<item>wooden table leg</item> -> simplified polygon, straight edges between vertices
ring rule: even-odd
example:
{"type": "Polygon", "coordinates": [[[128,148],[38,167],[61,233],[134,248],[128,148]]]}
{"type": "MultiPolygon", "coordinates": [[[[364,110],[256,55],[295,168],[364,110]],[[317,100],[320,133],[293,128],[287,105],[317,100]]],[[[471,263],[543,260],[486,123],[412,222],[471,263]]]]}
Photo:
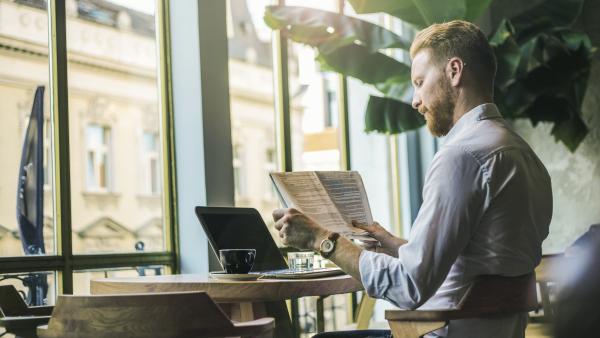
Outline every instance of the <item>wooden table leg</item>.
{"type": "Polygon", "coordinates": [[[363,330],[368,329],[370,320],[373,314],[374,309],[376,301],[376,299],[370,297],[364,292],[358,308],[356,317],[357,327],[358,330],[363,330]]]}
{"type": "Polygon", "coordinates": [[[223,311],[229,315],[232,320],[239,321],[246,321],[266,317],[271,317],[275,318],[275,329],[273,335],[274,338],[285,338],[296,337],[292,325],[285,301],[274,301],[272,302],[256,302],[252,303],[248,302],[224,304],[219,304],[223,311]]]}
{"type": "Polygon", "coordinates": [[[446,325],[446,321],[436,322],[420,322],[398,321],[393,321],[388,321],[393,336],[399,338],[418,338],[426,334],[443,327],[446,325]]]}

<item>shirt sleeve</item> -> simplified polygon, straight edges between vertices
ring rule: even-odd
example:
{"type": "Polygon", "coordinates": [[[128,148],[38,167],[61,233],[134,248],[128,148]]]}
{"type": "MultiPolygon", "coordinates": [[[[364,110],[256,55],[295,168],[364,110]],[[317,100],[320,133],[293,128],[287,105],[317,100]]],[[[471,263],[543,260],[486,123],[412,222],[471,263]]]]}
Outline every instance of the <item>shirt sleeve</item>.
{"type": "Polygon", "coordinates": [[[411,230],[408,243],[400,247],[398,258],[381,253],[362,251],[359,260],[359,268],[362,282],[368,295],[375,298],[386,299],[400,308],[409,309],[417,308],[433,296],[445,279],[453,263],[469,241],[486,208],[488,186],[485,172],[473,156],[466,151],[457,147],[444,147],[434,158],[423,189],[423,203],[411,230]]]}

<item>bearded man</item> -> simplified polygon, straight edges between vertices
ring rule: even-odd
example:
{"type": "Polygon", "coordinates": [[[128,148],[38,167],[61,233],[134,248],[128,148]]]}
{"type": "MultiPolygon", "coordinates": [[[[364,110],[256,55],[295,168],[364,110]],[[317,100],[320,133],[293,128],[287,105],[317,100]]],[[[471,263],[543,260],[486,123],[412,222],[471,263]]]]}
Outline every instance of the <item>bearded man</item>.
{"type": "MultiPolygon", "coordinates": [[[[273,212],[279,234],[285,244],[298,248],[320,251],[350,275],[361,281],[367,293],[373,297],[387,300],[403,309],[446,309],[454,307],[477,276],[482,275],[518,276],[532,273],[541,258],[541,244],[548,234],[552,211],[552,196],[550,178],[544,166],[526,142],[511,129],[492,102],[496,61],[489,43],[479,28],[469,22],[453,21],[433,25],[418,33],[410,49],[412,61],[411,77],[414,88],[413,106],[426,120],[428,129],[434,136],[445,136],[444,144],[435,155],[425,181],[422,204],[407,240],[395,237],[378,224],[355,224],[371,233],[382,246],[377,252],[366,250],[331,232],[297,210],[281,209],[273,212]]],[[[523,337],[528,314],[522,313],[489,319],[451,320],[448,326],[432,335],[442,337],[523,337]]],[[[379,332],[380,336],[386,336],[390,332],[379,332]]]]}

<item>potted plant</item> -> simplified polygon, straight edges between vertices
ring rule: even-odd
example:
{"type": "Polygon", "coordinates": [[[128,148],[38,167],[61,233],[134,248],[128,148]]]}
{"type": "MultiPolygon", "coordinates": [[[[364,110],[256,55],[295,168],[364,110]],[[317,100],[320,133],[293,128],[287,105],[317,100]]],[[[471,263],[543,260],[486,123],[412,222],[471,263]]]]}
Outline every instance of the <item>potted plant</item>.
{"type": "MultiPolygon", "coordinates": [[[[314,47],[317,51],[317,59],[323,69],[330,70],[355,78],[376,88],[380,95],[370,95],[365,114],[366,132],[398,133],[418,128],[425,122],[411,107],[412,88],[410,78],[410,62],[408,57],[394,57],[408,51],[415,32],[433,23],[459,19],[476,22],[491,7],[491,0],[347,0],[357,13],[385,13],[400,19],[407,28],[402,34],[355,17],[316,9],[288,6],[268,6],[263,20],[273,29],[280,30],[284,36],[294,41],[314,47]]],[[[594,49],[586,34],[575,30],[573,26],[581,11],[584,0],[545,0],[517,13],[507,14],[493,25],[489,39],[498,60],[498,70],[495,83],[495,101],[506,119],[527,118],[535,125],[540,122],[553,123],[551,134],[574,152],[589,131],[581,116],[581,107],[589,76],[591,60],[594,49]]]]}

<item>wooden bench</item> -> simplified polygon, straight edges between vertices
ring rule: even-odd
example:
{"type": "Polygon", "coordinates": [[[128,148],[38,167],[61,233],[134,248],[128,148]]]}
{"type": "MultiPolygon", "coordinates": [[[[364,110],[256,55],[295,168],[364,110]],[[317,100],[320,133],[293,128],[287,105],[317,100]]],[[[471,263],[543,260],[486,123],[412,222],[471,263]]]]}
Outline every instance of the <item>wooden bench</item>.
{"type": "Polygon", "coordinates": [[[162,337],[166,338],[187,337],[210,337],[253,336],[270,337],[274,327],[274,318],[267,317],[245,322],[232,322],[205,292],[178,292],[172,293],[136,294],[89,296],[59,295],[48,325],[39,327],[37,332],[40,338],[82,338],[86,337],[105,338],[139,338],[162,337]]]}

